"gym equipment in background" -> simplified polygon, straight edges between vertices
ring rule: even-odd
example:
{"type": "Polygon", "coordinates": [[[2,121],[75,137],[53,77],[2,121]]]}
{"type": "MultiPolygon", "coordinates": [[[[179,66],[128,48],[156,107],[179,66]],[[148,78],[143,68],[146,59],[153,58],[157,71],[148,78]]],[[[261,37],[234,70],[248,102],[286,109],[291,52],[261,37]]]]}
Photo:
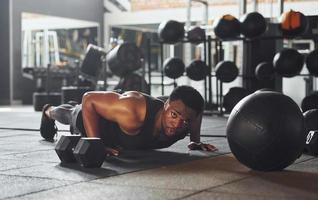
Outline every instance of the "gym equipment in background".
{"type": "Polygon", "coordinates": [[[49,104],[53,106],[57,106],[61,104],[61,93],[57,92],[51,92],[47,93],[43,92],[34,92],[33,95],[33,106],[35,111],[41,111],[43,107],[45,104],[49,104]]]}
{"type": "Polygon", "coordinates": [[[216,66],[215,70],[215,74],[217,78],[218,79],[223,82],[227,82],[225,83],[231,82],[237,78],[239,71],[235,63],[231,61],[220,61],[216,66]]]}
{"type": "Polygon", "coordinates": [[[280,92],[259,92],[253,93],[241,100],[233,109],[229,117],[226,130],[228,142],[231,150],[235,157],[243,164],[252,169],[262,171],[270,171],[281,170],[290,165],[302,154],[306,138],[304,134],[305,127],[303,114],[297,104],[289,97],[281,93],[280,92]]]}
{"type": "Polygon", "coordinates": [[[305,122],[305,130],[304,134],[307,137],[306,142],[304,149],[304,153],[315,156],[318,156],[318,109],[312,109],[303,113],[304,118],[305,122]]]}
{"type": "Polygon", "coordinates": [[[204,80],[207,75],[208,75],[209,71],[209,69],[205,62],[201,60],[193,60],[186,68],[186,73],[188,77],[192,80],[197,81],[204,80]]]}
{"type": "Polygon", "coordinates": [[[76,65],[76,80],[74,85],[68,86],[64,86],[61,88],[62,98],[62,103],[66,103],[70,101],[74,101],[78,103],[82,103],[82,97],[86,92],[94,90],[103,68],[103,64],[106,54],[104,49],[95,45],[89,44],[87,47],[84,59],[81,64],[81,66],[77,60],[76,65]],[[90,82],[90,86],[82,86],[81,83],[80,76],[88,82],[90,82]]]}
{"type": "Polygon", "coordinates": [[[267,23],[265,19],[260,13],[256,12],[246,13],[240,20],[241,22],[241,29],[240,29],[243,36],[244,36],[247,38],[253,38],[261,35],[266,31],[267,27],[267,23]]]}
{"type": "Polygon", "coordinates": [[[165,75],[170,78],[173,79],[180,78],[178,77],[182,76],[185,70],[185,65],[182,59],[175,57],[170,57],[165,60],[163,64],[164,72],[165,75]]]}
{"type": "Polygon", "coordinates": [[[318,156],[318,130],[311,130],[313,131],[309,131],[306,138],[306,141],[304,149],[304,153],[314,156],[318,156]]]}
{"type": "Polygon", "coordinates": [[[142,66],[142,53],[140,48],[135,45],[137,44],[131,43],[124,43],[113,48],[106,56],[106,61],[111,71],[116,75],[120,77],[119,83],[115,86],[115,90],[127,91],[132,90],[143,92],[149,94],[150,92],[150,87],[144,78],[135,72],[135,71],[139,70],[142,66]]]}
{"type": "Polygon", "coordinates": [[[253,93],[260,92],[265,92],[270,91],[275,92],[275,90],[271,88],[262,88],[257,90],[253,93]]]}
{"type": "Polygon", "coordinates": [[[280,22],[280,29],[282,32],[283,36],[292,37],[299,35],[305,32],[308,28],[308,20],[306,16],[302,13],[297,11],[291,10],[285,12],[281,15],[280,22]]]}
{"type": "Polygon", "coordinates": [[[310,132],[308,131],[314,130],[318,130],[318,109],[310,109],[303,113],[303,114],[305,121],[305,133],[307,134],[310,132]]]}
{"type": "Polygon", "coordinates": [[[279,52],[274,56],[273,63],[274,68],[275,72],[283,77],[292,77],[300,73],[302,69],[304,62],[304,56],[301,54],[295,49],[289,48],[285,48],[279,52]]]}
{"type": "Polygon", "coordinates": [[[230,113],[237,103],[242,99],[248,95],[249,95],[249,93],[245,88],[239,87],[231,87],[228,92],[224,95],[223,100],[223,108],[225,109],[225,113],[230,113]]]}
{"type": "Polygon", "coordinates": [[[262,62],[258,64],[255,69],[255,76],[258,80],[262,81],[271,80],[274,78],[274,68],[272,63],[266,62],[262,62]]]}
{"type": "Polygon", "coordinates": [[[312,51],[307,55],[305,62],[306,63],[306,67],[311,75],[316,76],[317,78],[318,74],[318,51],[317,49],[312,51]]]}
{"type": "Polygon", "coordinates": [[[169,96],[164,96],[166,95],[162,96],[155,97],[157,98],[164,102],[166,102],[169,98],[169,96]]]}
{"type": "Polygon", "coordinates": [[[51,71],[51,66],[52,65],[48,64],[46,72],[47,72],[46,81],[46,87],[45,92],[34,92],[33,95],[33,106],[35,111],[41,111],[43,107],[45,104],[49,104],[53,106],[56,106],[61,104],[61,93],[57,92],[51,92],[51,88],[50,84],[51,78],[50,69],[51,71]]]}
{"type": "Polygon", "coordinates": [[[120,77],[124,76],[132,72],[141,68],[142,66],[142,56],[140,48],[137,47],[136,44],[132,43],[124,43],[119,45],[118,45],[110,51],[108,53],[106,56],[106,61],[108,65],[110,70],[116,75],[120,77]]]}
{"type": "Polygon", "coordinates": [[[84,59],[83,60],[79,70],[80,70],[80,74],[83,74],[85,77],[94,81],[96,81],[96,80],[100,73],[103,65],[102,60],[102,59],[106,54],[106,53],[102,48],[92,44],[89,44],[87,47],[84,59]]]}
{"type": "Polygon", "coordinates": [[[72,101],[74,101],[80,104],[82,101],[82,97],[85,93],[94,90],[90,87],[86,87],[74,86],[65,86],[61,88],[61,93],[62,103],[66,103],[72,101]]]}
{"type": "Polygon", "coordinates": [[[240,24],[239,20],[235,17],[229,14],[225,14],[227,15],[224,15],[213,23],[213,27],[215,35],[220,38],[223,39],[229,39],[237,37],[240,35],[240,24]]]}
{"type": "Polygon", "coordinates": [[[305,97],[304,98],[301,103],[301,108],[303,112],[305,112],[312,109],[318,109],[318,92],[316,91],[314,92],[313,92],[305,97]]]}
{"type": "Polygon", "coordinates": [[[184,27],[184,23],[179,22],[174,20],[170,20],[160,23],[160,24],[158,28],[158,35],[162,43],[173,44],[178,42],[182,40],[184,37],[185,32],[184,27]]]}
{"type": "Polygon", "coordinates": [[[143,77],[138,74],[134,73],[130,73],[125,76],[121,77],[119,83],[115,86],[114,90],[118,90],[119,89],[123,91],[139,91],[144,93],[149,94],[150,90],[150,86],[149,85],[143,77]]]}
{"type": "Polygon", "coordinates": [[[187,32],[187,38],[189,42],[196,44],[198,44],[204,41],[206,37],[205,30],[197,26],[198,27],[195,27],[191,29],[187,32]]]}

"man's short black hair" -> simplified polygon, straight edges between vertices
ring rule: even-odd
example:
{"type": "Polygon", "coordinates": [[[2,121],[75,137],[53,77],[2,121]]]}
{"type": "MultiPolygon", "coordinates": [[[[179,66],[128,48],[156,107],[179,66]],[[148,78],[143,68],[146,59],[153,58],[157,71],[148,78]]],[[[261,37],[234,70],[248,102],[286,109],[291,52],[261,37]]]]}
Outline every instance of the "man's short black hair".
{"type": "Polygon", "coordinates": [[[202,112],[203,112],[204,106],[204,100],[202,96],[197,90],[190,86],[182,85],[184,86],[179,86],[174,89],[170,95],[169,98],[170,101],[179,100],[180,100],[188,107],[196,111],[197,113],[198,114],[202,112]]]}

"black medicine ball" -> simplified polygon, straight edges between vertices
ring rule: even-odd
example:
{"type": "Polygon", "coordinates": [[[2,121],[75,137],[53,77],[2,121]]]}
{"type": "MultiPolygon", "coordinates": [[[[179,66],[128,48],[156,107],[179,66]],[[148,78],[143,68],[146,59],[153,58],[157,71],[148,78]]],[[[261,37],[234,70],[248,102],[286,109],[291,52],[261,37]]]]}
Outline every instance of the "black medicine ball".
{"type": "Polygon", "coordinates": [[[231,61],[221,61],[216,65],[215,74],[216,72],[216,77],[223,82],[231,82],[237,78],[239,71],[235,63],[231,61]]]}
{"type": "Polygon", "coordinates": [[[318,74],[318,51],[317,49],[312,51],[308,54],[308,55],[306,59],[306,66],[310,74],[316,76],[317,78],[318,74]]]}
{"type": "Polygon", "coordinates": [[[318,109],[310,109],[312,110],[307,110],[307,111],[303,113],[305,121],[305,126],[306,134],[305,132],[306,136],[309,132],[310,131],[314,130],[318,130],[318,109]]]}
{"type": "Polygon", "coordinates": [[[231,87],[228,92],[224,95],[223,100],[223,106],[225,110],[226,113],[230,113],[237,103],[242,99],[248,95],[249,95],[249,93],[247,89],[240,87],[231,87]]]}
{"type": "Polygon", "coordinates": [[[220,38],[223,39],[227,39],[237,37],[240,35],[240,23],[238,19],[231,15],[228,14],[223,16],[214,23],[213,22],[213,27],[215,35],[220,38]]]}
{"type": "Polygon", "coordinates": [[[252,12],[245,15],[240,19],[241,23],[241,32],[245,37],[250,38],[256,37],[259,36],[265,32],[267,28],[267,23],[265,19],[260,13],[256,12],[252,12]]]}
{"type": "Polygon", "coordinates": [[[204,41],[206,36],[205,31],[205,30],[199,27],[195,27],[193,28],[187,32],[187,36],[188,40],[192,43],[198,44],[204,41]]]}
{"type": "Polygon", "coordinates": [[[303,55],[299,53],[296,49],[286,48],[281,51],[277,53],[274,57],[273,63],[275,72],[280,75],[284,77],[292,77],[300,73],[302,69],[304,61],[304,59],[303,55]]]}
{"type": "Polygon", "coordinates": [[[166,59],[163,65],[164,65],[164,72],[167,77],[174,79],[178,78],[183,75],[183,74],[185,70],[185,65],[183,61],[179,58],[173,57],[166,59]]]}
{"type": "Polygon", "coordinates": [[[312,109],[318,109],[318,92],[316,92],[318,91],[314,92],[310,94],[303,99],[301,103],[301,108],[303,112],[305,112],[312,109]]]}
{"type": "Polygon", "coordinates": [[[198,81],[202,80],[208,75],[209,71],[208,67],[205,62],[204,62],[201,60],[195,60],[190,63],[190,64],[186,69],[186,73],[188,77],[192,80],[198,81]]]}
{"type": "Polygon", "coordinates": [[[317,137],[318,123],[318,109],[312,109],[303,113],[305,121],[305,129],[304,136],[305,134],[307,138],[306,143],[304,150],[304,153],[307,153],[311,155],[317,156],[318,154],[318,142],[317,137]]]}
{"type": "Polygon", "coordinates": [[[257,79],[262,81],[263,80],[269,80],[273,79],[274,75],[274,68],[272,63],[267,62],[263,62],[259,64],[258,64],[256,68],[255,69],[255,75],[257,79]]]}
{"type": "Polygon", "coordinates": [[[257,92],[250,95],[241,100],[233,109],[228,119],[226,131],[229,145],[232,152],[237,159],[243,164],[252,169],[262,171],[270,171],[281,170],[293,163],[302,153],[304,148],[306,137],[304,133],[305,127],[303,114],[297,104],[289,97],[277,92],[257,92]]]}
{"type": "Polygon", "coordinates": [[[266,92],[270,91],[275,92],[275,90],[271,88],[262,88],[257,90],[256,89],[255,93],[260,92],[266,92]]]}
{"type": "Polygon", "coordinates": [[[160,23],[158,30],[158,34],[161,41],[165,43],[172,44],[176,43],[180,41],[184,38],[185,31],[184,28],[184,24],[174,20],[171,20],[160,23]]]}

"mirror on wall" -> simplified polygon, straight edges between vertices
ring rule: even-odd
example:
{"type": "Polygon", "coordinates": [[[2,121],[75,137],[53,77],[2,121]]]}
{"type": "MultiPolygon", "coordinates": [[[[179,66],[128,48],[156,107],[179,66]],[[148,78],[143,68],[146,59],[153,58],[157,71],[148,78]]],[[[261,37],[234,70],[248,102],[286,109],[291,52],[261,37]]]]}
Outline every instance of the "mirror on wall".
{"type": "Polygon", "coordinates": [[[79,67],[85,55],[86,50],[89,44],[97,45],[100,43],[99,38],[99,24],[95,22],[45,15],[34,13],[29,13],[23,12],[21,18],[21,38],[21,49],[22,61],[21,65],[23,77],[35,81],[36,86],[35,91],[40,92],[59,92],[62,86],[78,84],[79,71],[79,67]],[[49,65],[50,69],[48,70],[49,65]]]}
{"type": "Polygon", "coordinates": [[[74,61],[82,58],[89,43],[97,45],[99,43],[98,30],[98,23],[96,22],[86,21],[60,17],[39,14],[22,12],[22,68],[31,68],[42,67],[46,68],[48,64],[56,65],[62,67],[66,65],[74,65],[74,61]]]}

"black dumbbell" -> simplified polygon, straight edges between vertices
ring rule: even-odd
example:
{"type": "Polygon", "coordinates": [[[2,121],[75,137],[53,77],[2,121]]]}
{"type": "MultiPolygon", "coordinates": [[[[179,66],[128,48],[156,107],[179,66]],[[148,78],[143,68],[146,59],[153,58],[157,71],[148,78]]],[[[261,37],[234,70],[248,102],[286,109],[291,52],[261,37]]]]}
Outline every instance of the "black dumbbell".
{"type": "Polygon", "coordinates": [[[76,135],[72,135],[68,136],[62,135],[57,144],[56,145],[55,150],[62,163],[69,163],[76,162],[76,160],[73,154],[74,149],[81,137],[81,136],[76,135]]]}
{"type": "Polygon", "coordinates": [[[100,167],[102,164],[105,158],[104,146],[100,138],[85,138],[85,137],[70,135],[72,136],[62,136],[56,145],[55,150],[62,163],[67,163],[78,162],[81,166],[86,167],[100,167]]]}
{"type": "Polygon", "coordinates": [[[102,164],[104,160],[106,155],[105,152],[105,148],[103,143],[100,138],[96,138],[90,137],[88,138],[81,138],[75,148],[73,153],[75,157],[75,158],[80,165],[84,167],[100,167],[102,164]]]}

